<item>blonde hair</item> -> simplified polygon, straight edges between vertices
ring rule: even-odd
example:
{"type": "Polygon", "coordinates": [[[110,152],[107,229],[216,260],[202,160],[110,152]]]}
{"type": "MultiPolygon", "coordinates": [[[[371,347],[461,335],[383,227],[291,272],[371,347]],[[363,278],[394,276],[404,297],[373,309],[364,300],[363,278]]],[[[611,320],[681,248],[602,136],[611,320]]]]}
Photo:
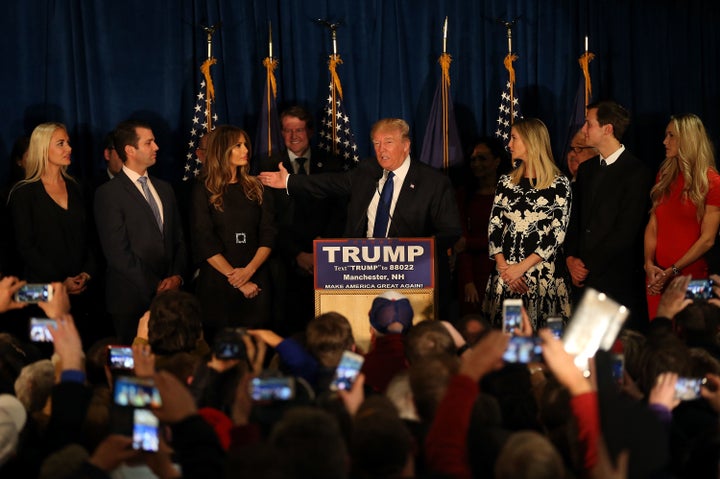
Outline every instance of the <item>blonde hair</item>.
{"type": "Polygon", "coordinates": [[[650,194],[652,201],[652,212],[656,209],[658,205],[670,192],[673,182],[681,173],[684,180],[684,187],[682,193],[682,198],[688,198],[696,207],[698,221],[704,216],[705,204],[705,198],[709,189],[707,174],[708,169],[715,169],[715,162],[713,148],[702,122],[699,117],[693,114],[685,114],[678,116],[672,116],[670,122],[674,128],[678,143],[678,156],[671,158],[666,158],[660,166],[657,183],[653,187],[650,194]]]}
{"type": "MultiPolygon", "coordinates": [[[[248,158],[250,158],[251,145],[249,137],[245,131],[237,127],[229,125],[220,125],[208,135],[206,160],[203,166],[204,184],[211,195],[209,202],[219,211],[223,211],[223,197],[232,178],[234,166],[229,161],[231,150],[236,146],[239,136],[244,140],[248,149],[248,158]]],[[[257,178],[249,175],[249,161],[248,164],[237,168],[236,180],[241,184],[245,196],[250,200],[262,205],[262,198],[263,186],[257,178]]]]}
{"type": "MultiPolygon", "coordinates": [[[[67,134],[67,130],[64,124],[55,122],[41,123],[33,130],[28,147],[28,154],[25,169],[25,178],[17,183],[12,189],[9,196],[18,188],[26,184],[39,181],[48,169],[49,157],[49,149],[52,136],[57,130],[64,130],[67,134]]],[[[66,171],[68,166],[64,165],[60,169],[61,174],[66,180],[75,181],[66,171]]]]}
{"type": "Polygon", "coordinates": [[[405,120],[396,118],[386,118],[378,121],[372,126],[370,137],[373,138],[378,131],[397,130],[401,133],[402,139],[410,141],[410,135],[409,133],[410,129],[408,124],[405,120]]]}
{"type": "Polygon", "coordinates": [[[534,118],[525,118],[513,124],[512,128],[521,139],[526,148],[526,156],[517,168],[510,173],[511,182],[517,186],[529,168],[536,177],[529,180],[535,189],[543,189],[549,187],[560,173],[554,161],[551,149],[549,134],[545,125],[541,120],[534,118]]]}

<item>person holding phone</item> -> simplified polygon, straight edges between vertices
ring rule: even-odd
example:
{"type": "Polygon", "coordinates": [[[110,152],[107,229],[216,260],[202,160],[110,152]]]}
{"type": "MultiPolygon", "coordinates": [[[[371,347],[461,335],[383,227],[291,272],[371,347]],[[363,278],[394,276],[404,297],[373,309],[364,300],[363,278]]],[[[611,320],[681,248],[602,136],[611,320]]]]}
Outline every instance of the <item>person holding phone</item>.
{"type": "Polygon", "coordinates": [[[503,319],[503,301],[507,298],[521,298],[529,315],[534,330],[545,326],[547,316],[560,316],[566,321],[570,314],[568,288],[560,269],[556,265],[559,247],[563,243],[569,219],[571,195],[570,183],[554,163],[548,131],[542,121],[530,118],[518,121],[512,127],[509,147],[513,161],[518,165],[510,174],[501,176],[497,186],[488,228],[489,254],[495,261],[495,268],[488,281],[482,312],[493,325],[501,327],[503,319]]]}
{"type": "Polygon", "coordinates": [[[645,230],[644,246],[649,318],[653,319],[656,315],[661,293],[674,276],[691,274],[693,278],[708,278],[708,266],[703,256],[713,245],[716,240],[720,223],[720,176],[716,169],[713,149],[702,121],[695,114],[686,114],[672,117],[666,128],[664,141],[666,158],[660,167],[655,186],[651,190],[652,207],[650,218],[645,230]]]}

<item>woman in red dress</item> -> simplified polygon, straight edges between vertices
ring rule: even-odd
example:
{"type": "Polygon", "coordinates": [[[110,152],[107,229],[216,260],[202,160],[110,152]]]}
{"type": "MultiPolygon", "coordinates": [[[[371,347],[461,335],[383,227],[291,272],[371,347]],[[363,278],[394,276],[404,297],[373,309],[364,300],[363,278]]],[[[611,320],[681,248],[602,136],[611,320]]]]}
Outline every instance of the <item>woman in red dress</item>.
{"type": "Polygon", "coordinates": [[[701,120],[691,113],[671,118],[666,129],[664,143],[666,150],[666,158],[660,168],[655,186],[651,190],[652,207],[650,219],[645,232],[645,269],[647,277],[648,304],[650,319],[654,318],[662,291],[673,276],[690,274],[694,278],[708,278],[707,264],[703,256],[714,244],[720,222],[720,176],[716,170],[712,146],[701,120]]]}

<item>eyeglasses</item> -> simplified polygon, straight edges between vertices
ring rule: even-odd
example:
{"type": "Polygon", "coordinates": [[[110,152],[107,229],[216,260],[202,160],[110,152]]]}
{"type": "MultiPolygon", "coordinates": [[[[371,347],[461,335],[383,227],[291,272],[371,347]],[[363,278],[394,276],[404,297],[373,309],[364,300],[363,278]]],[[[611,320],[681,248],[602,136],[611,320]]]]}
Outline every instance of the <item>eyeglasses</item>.
{"type": "Polygon", "coordinates": [[[297,128],[295,129],[282,129],[282,133],[287,134],[295,133],[296,134],[302,134],[306,132],[306,128],[297,128]]]}
{"type": "Polygon", "coordinates": [[[583,150],[587,149],[591,149],[594,147],[586,146],[583,147],[579,146],[571,146],[570,149],[571,150],[575,153],[578,154],[582,152],[583,150]]]}

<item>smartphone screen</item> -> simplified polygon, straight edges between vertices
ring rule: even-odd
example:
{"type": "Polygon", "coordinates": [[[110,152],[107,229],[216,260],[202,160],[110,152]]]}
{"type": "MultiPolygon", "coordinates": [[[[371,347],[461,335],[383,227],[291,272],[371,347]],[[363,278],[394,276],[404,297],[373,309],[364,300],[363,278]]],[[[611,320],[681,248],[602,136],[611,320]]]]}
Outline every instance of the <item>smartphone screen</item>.
{"type": "Polygon", "coordinates": [[[613,353],[610,357],[611,357],[611,372],[613,380],[618,384],[622,384],[624,376],[624,354],[617,353],[613,353]]]}
{"type": "Polygon", "coordinates": [[[510,340],[503,356],[503,361],[510,363],[517,363],[542,362],[542,354],[541,339],[534,337],[513,336],[510,340]]]}
{"type": "Polygon", "coordinates": [[[293,377],[257,377],[252,379],[251,386],[251,396],[254,401],[266,402],[267,401],[286,401],[295,398],[295,381],[293,377]]]}
{"type": "Polygon", "coordinates": [[[57,325],[56,320],[44,318],[31,318],[29,325],[29,336],[31,341],[36,342],[53,342],[53,338],[49,328],[57,329],[57,325]]]}
{"type": "Polygon", "coordinates": [[[162,404],[160,395],[152,379],[123,376],[116,378],[113,394],[115,404],[119,406],[141,408],[156,407],[160,407],[162,404]]]}
{"type": "Polygon", "coordinates": [[[361,355],[350,351],[345,351],[337,368],[333,379],[330,385],[330,389],[334,391],[341,390],[349,390],[352,386],[361,368],[365,358],[361,355]]]}
{"type": "Polygon", "coordinates": [[[53,290],[51,284],[26,284],[17,291],[14,297],[15,301],[25,303],[37,303],[41,301],[50,301],[52,298],[52,294],[53,290]]]}
{"type": "Polygon", "coordinates": [[[699,279],[697,280],[691,280],[688,285],[686,292],[686,297],[690,299],[703,299],[707,300],[713,297],[713,289],[712,289],[714,282],[710,279],[699,279]]]}
{"type": "Polygon", "coordinates": [[[547,328],[551,330],[553,334],[556,338],[561,339],[563,334],[563,322],[561,317],[548,317],[546,322],[547,328]]]}
{"type": "Polygon", "coordinates": [[[144,409],[135,409],[133,412],[133,429],[132,433],[133,443],[133,449],[138,450],[154,452],[158,452],[159,444],[158,430],[159,428],[159,420],[150,410],[144,409]]]}
{"type": "Polygon", "coordinates": [[[127,346],[123,346],[109,345],[107,353],[107,363],[110,368],[114,370],[132,370],[134,366],[133,352],[131,347],[127,346]]]}
{"type": "Polygon", "coordinates": [[[503,303],[503,331],[512,334],[516,328],[521,328],[522,320],[522,300],[518,299],[506,299],[503,303]]]}
{"type": "Polygon", "coordinates": [[[693,400],[701,397],[700,391],[702,386],[708,381],[704,378],[694,378],[678,377],[675,388],[675,398],[684,401],[693,400]]]}

